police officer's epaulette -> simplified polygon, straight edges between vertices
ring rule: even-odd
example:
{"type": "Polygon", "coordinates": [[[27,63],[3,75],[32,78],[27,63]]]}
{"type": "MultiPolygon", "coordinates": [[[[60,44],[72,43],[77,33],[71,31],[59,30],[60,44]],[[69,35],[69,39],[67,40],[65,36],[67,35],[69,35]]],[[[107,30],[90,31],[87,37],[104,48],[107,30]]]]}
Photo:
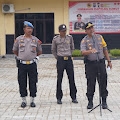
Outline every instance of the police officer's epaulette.
{"type": "Polygon", "coordinates": [[[97,34],[96,35],[97,37],[101,37],[103,35],[97,34]]]}
{"type": "Polygon", "coordinates": [[[26,36],[23,35],[18,36],[21,37],[22,39],[26,36]]]}
{"type": "Polygon", "coordinates": [[[59,35],[56,35],[56,37],[55,35],[53,39],[56,39],[59,35]]]}
{"type": "Polygon", "coordinates": [[[82,39],[87,40],[88,36],[87,34],[86,36],[82,39]]]}
{"type": "Polygon", "coordinates": [[[71,35],[67,35],[69,37],[73,37],[71,35]]]}
{"type": "Polygon", "coordinates": [[[38,38],[34,36],[32,36],[32,40],[35,40],[37,43],[37,40],[38,38]]]}
{"type": "Polygon", "coordinates": [[[23,35],[21,35],[16,38],[18,41],[19,41],[24,38],[23,35]]]}

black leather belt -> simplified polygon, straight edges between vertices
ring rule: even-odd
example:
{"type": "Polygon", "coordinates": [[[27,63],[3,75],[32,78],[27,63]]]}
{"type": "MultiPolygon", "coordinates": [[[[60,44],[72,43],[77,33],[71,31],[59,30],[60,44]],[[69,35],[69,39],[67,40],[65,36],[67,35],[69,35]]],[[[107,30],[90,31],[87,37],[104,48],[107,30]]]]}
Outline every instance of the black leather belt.
{"type": "Polygon", "coordinates": [[[57,56],[58,59],[68,60],[71,59],[71,56],[57,56]]]}
{"type": "Polygon", "coordinates": [[[98,62],[97,60],[91,61],[87,59],[86,63],[104,63],[105,59],[103,58],[104,59],[100,59],[98,62]]]}

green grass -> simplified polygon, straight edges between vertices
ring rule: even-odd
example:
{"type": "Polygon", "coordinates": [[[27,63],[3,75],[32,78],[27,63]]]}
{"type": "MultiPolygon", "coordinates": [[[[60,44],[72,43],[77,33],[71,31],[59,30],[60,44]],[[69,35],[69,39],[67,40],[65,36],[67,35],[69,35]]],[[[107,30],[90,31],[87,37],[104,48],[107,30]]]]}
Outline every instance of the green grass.
{"type": "Polygon", "coordinates": [[[75,49],[72,54],[72,57],[81,57],[82,55],[80,50],[76,49],[75,49]]]}
{"type": "Polygon", "coordinates": [[[111,49],[110,52],[111,55],[115,57],[120,57],[120,49],[111,49]]]}

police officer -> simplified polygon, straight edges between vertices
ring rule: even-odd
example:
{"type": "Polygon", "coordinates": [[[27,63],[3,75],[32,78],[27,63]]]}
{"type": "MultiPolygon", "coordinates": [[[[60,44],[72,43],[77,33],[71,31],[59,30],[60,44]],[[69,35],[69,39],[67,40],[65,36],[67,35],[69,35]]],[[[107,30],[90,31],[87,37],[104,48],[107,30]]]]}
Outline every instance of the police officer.
{"type": "Polygon", "coordinates": [[[75,22],[74,26],[74,30],[85,30],[85,23],[81,21],[82,14],[81,16],[81,14],[77,14],[77,18],[78,20],[79,21],[75,22]]]}
{"type": "Polygon", "coordinates": [[[13,52],[17,57],[18,74],[19,91],[23,101],[22,102],[21,106],[22,108],[26,107],[27,103],[26,101],[26,97],[28,93],[27,92],[27,74],[29,78],[29,85],[30,97],[31,97],[30,101],[30,105],[31,107],[35,107],[36,106],[34,102],[34,97],[36,97],[37,87],[36,89],[37,78],[38,80],[37,66],[36,64],[38,56],[41,54],[42,54],[41,41],[37,38],[36,37],[31,35],[33,31],[33,26],[30,22],[26,21],[24,21],[24,32],[25,34],[18,37],[16,39],[13,46],[13,52]]]}
{"type": "Polygon", "coordinates": [[[63,75],[64,69],[66,70],[68,77],[69,80],[70,94],[73,103],[78,103],[77,98],[76,100],[76,96],[77,90],[75,85],[74,76],[73,63],[71,58],[73,50],[74,50],[74,43],[73,39],[71,35],[66,35],[66,29],[67,29],[65,24],[61,24],[59,27],[59,31],[60,35],[58,35],[53,38],[52,45],[52,53],[55,57],[57,60],[57,89],[56,94],[57,102],[58,104],[62,104],[62,101],[61,101],[63,94],[61,86],[62,82],[63,75]]]}
{"type": "Polygon", "coordinates": [[[87,109],[92,109],[93,107],[93,97],[95,90],[96,78],[100,77],[99,78],[98,81],[100,88],[100,95],[102,98],[102,107],[103,109],[107,109],[108,107],[106,101],[107,95],[108,97],[107,84],[107,76],[105,63],[104,56],[104,54],[106,58],[108,63],[107,66],[108,67],[112,68],[112,66],[108,53],[107,49],[107,45],[102,36],[103,35],[95,34],[94,25],[90,22],[88,22],[85,27],[85,30],[87,34],[82,40],[81,43],[81,47],[82,55],[84,55],[86,59],[85,60],[85,70],[87,81],[87,93],[86,93],[88,100],[88,104],[87,109]]]}

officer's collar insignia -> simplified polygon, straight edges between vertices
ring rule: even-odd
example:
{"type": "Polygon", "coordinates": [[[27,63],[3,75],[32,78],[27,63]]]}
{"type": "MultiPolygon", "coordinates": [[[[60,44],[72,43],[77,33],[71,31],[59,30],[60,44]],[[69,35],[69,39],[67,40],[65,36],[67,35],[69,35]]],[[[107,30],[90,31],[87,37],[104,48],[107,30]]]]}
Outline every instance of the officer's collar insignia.
{"type": "Polygon", "coordinates": [[[15,41],[16,44],[17,40],[17,38],[15,41]]]}
{"type": "Polygon", "coordinates": [[[82,43],[86,42],[84,41],[86,40],[82,40],[82,43]]]}
{"type": "MultiPolygon", "coordinates": [[[[24,39],[26,38],[25,34],[24,37],[23,35],[24,39]]],[[[32,34],[30,38],[32,39],[32,34]]]]}

